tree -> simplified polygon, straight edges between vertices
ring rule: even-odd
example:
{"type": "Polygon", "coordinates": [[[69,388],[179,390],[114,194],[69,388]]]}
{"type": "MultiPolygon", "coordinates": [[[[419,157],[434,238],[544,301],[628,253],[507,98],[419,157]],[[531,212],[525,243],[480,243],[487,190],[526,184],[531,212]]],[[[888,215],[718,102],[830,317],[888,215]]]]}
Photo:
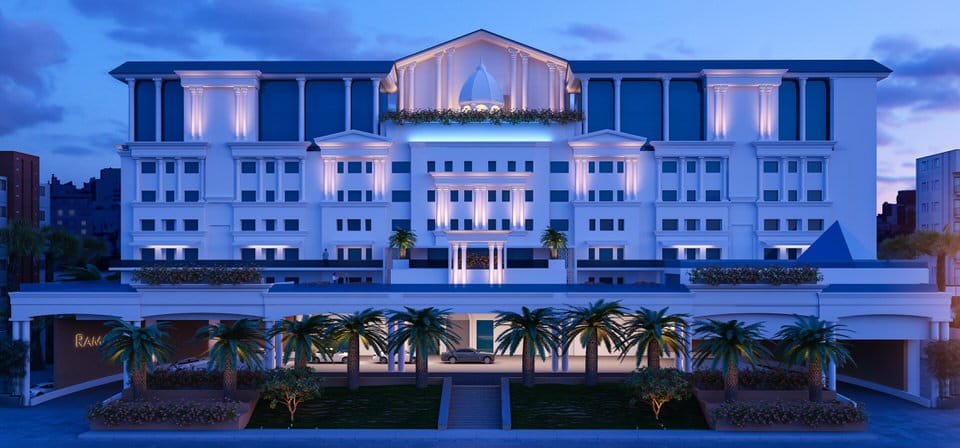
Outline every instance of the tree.
{"type": "Polygon", "coordinates": [[[81,245],[80,240],[73,235],[62,229],[45,226],[40,230],[43,236],[44,244],[43,249],[44,253],[45,277],[45,282],[53,282],[55,278],[55,274],[58,264],[70,264],[74,262],[79,258],[81,250],[81,245]]]}
{"type": "Polygon", "coordinates": [[[415,232],[411,230],[404,229],[397,227],[389,238],[389,247],[399,249],[399,258],[404,259],[407,257],[407,250],[414,247],[417,241],[417,236],[415,232]]]}
{"type": "Polygon", "coordinates": [[[636,348],[637,366],[639,368],[643,354],[647,353],[647,367],[652,370],[660,369],[660,358],[664,355],[670,355],[671,351],[676,354],[686,354],[687,335],[684,330],[678,329],[686,324],[687,314],[667,314],[668,308],[656,311],[646,308],[642,308],[629,316],[623,334],[623,345],[620,356],[622,360],[634,346],[636,348]]]}
{"type": "Polygon", "coordinates": [[[520,313],[505,311],[496,311],[497,315],[494,326],[508,326],[497,338],[497,353],[502,354],[508,352],[511,356],[515,353],[518,346],[522,346],[522,367],[523,385],[528,388],[533,387],[535,380],[535,356],[539,355],[542,361],[546,359],[546,353],[557,346],[559,327],[554,311],[550,308],[538,308],[531,310],[524,305],[520,313]]]}
{"type": "Polygon", "coordinates": [[[265,344],[265,335],[260,321],[247,318],[242,318],[231,324],[220,323],[213,325],[206,325],[199,328],[195,336],[196,339],[205,339],[215,341],[208,351],[208,369],[222,371],[225,397],[233,400],[237,387],[237,369],[242,363],[248,367],[258,368],[262,366],[263,353],[265,344]]]}
{"type": "Polygon", "coordinates": [[[761,358],[769,358],[771,354],[768,349],[761,344],[761,335],[762,323],[756,323],[748,325],[744,322],[733,320],[725,322],[709,319],[705,321],[698,321],[695,325],[695,332],[703,336],[702,342],[695,351],[694,360],[695,365],[699,368],[708,358],[712,359],[711,368],[716,369],[718,363],[722,368],[722,372],[724,376],[724,396],[726,401],[735,401],[737,396],[739,376],[739,369],[741,358],[745,358],[754,367],[761,358]]]}
{"type": "Polygon", "coordinates": [[[640,368],[633,372],[626,381],[626,385],[634,389],[634,396],[631,400],[631,406],[637,402],[643,402],[649,404],[658,422],[663,405],[670,401],[689,398],[689,385],[682,372],[673,368],[660,369],[640,368]]]}
{"type": "Polygon", "coordinates": [[[852,360],[848,350],[838,339],[846,338],[848,333],[842,324],[832,324],[813,316],[795,316],[795,323],[782,326],[775,337],[781,340],[780,345],[784,358],[784,362],[789,366],[806,365],[809,397],[809,401],[818,402],[822,400],[822,381],[823,367],[831,362],[835,363],[840,366],[852,360]]]}
{"type": "Polygon", "coordinates": [[[170,326],[165,322],[161,322],[145,327],[140,327],[119,319],[115,319],[106,323],[111,329],[104,335],[102,343],[97,349],[103,354],[105,360],[114,364],[123,363],[130,377],[134,400],[143,399],[147,390],[147,373],[153,370],[157,363],[167,362],[173,349],[165,340],[168,336],[165,330],[170,326]]]}
{"type": "Polygon", "coordinates": [[[941,398],[947,395],[947,381],[953,378],[960,376],[960,340],[955,340],[951,339],[946,341],[931,341],[924,349],[928,359],[928,368],[932,374],[938,381],[941,398]]]}
{"type": "Polygon", "coordinates": [[[96,264],[102,255],[109,253],[109,247],[107,243],[96,238],[90,237],[83,237],[80,241],[81,248],[80,257],[80,262],[84,264],[96,264]]]}
{"type": "Polygon", "coordinates": [[[922,255],[934,256],[936,260],[936,279],[939,292],[945,291],[946,283],[946,257],[954,257],[960,250],[960,233],[952,233],[949,227],[945,226],[942,233],[930,230],[920,230],[908,235],[902,235],[884,240],[880,246],[880,257],[888,259],[892,258],[899,259],[905,258],[912,259],[922,255]]]}
{"type": "Polygon", "coordinates": [[[564,349],[568,348],[574,339],[579,337],[582,346],[586,348],[585,371],[585,385],[590,386],[596,385],[598,381],[598,346],[602,342],[608,351],[612,351],[613,347],[622,347],[622,336],[616,320],[624,315],[624,310],[619,301],[607,302],[601,299],[584,307],[568,307],[563,314],[564,318],[567,322],[565,326],[566,337],[564,349]]]}
{"type": "Polygon", "coordinates": [[[348,374],[348,390],[357,390],[360,386],[360,371],[359,367],[360,357],[359,351],[361,342],[367,348],[373,348],[377,356],[386,351],[387,341],[387,336],[383,326],[385,319],[382,311],[369,308],[348,315],[340,314],[333,316],[330,329],[330,334],[334,343],[338,345],[344,341],[348,342],[347,370],[348,374]]]}
{"type": "Polygon", "coordinates": [[[559,250],[567,248],[567,238],[565,233],[556,230],[551,227],[547,227],[540,236],[540,241],[543,246],[550,249],[551,257],[553,259],[557,259],[559,255],[559,250]]]}
{"type": "Polygon", "coordinates": [[[290,416],[290,422],[294,423],[296,410],[302,402],[321,397],[323,380],[308,367],[296,367],[292,369],[280,368],[266,372],[266,377],[262,385],[262,398],[269,401],[270,408],[275,409],[278,404],[282,403],[286,406],[290,416]]]}
{"type": "Polygon", "coordinates": [[[6,227],[0,228],[0,244],[6,251],[8,260],[7,267],[7,286],[9,291],[19,291],[21,264],[25,261],[34,262],[39,259],[43,251],[43,237],[39,230],[29,220],[18,218],[7,223],[6,227]]]}
{"type": "Polygon", "coordinates": [[[288,362],[292,353],[296,367],[306,367],[307,363],[313,356],[315,350],[323,350],[326,345],[323,340],[330,325],[328,316],[318,315],[306,315],[301,319],[288,319],[277,322],[267,333],[268,338],[282,334],[283,363],[288,362]]]}
{"type": "Polygon", "coordinates": [[[90,264],[83,266],[67,266],[60,278],[63,281],[90,281],[111,280],[115,280],[119,278],[119,272],[113,272],[103,273],[96,265],[90,264]]]}
{"type": "Polygon", "coordinates": [[[450,318],[450,310],[431,307],[416,309],[409,307],[405,307],[400,311],[395,310],[389,312],[388,324],[393,323],[399,324],[399,329],[393,333],[389,339],[387,350],[392,352],[409,343],[416,361],[416,388],[423,388],[427,387],[428,369],[428,354],[439,352],[442,345],[451,350],[460,341],[460,337],[450,331],[455,325],[450,318]]]}

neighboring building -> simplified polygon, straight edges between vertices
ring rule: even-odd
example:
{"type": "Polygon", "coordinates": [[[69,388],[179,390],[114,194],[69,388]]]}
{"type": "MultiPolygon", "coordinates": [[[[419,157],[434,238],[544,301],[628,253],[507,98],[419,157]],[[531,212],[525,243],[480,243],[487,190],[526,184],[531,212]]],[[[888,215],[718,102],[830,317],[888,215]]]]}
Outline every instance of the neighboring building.
{"type": "MultiPolygon", "coordinates": [[[[39,227],[41,222],[40,213],[40,188],[39,169],[40,159],[36,156],[15,151],[0,151],[0,194],[4,195],[6,203],[0,203],[0,213],[6,220],[3,225],[12,220],[22,218],[39,227]]],[[[39,271],[35,269],[34,262],[30,260],[23,260],[19,270],[21,283],[39,282],[39,271]]],[[[0,253],[0,264],[6,265],[6,258],[5,253],[0,253]]]]}
{"type": "MultiPolygon", "coordinates": [[[[918,158],[916,162],[916,230],[923,230],[960,232],[960,149],[953,150],[918,158]]],[[[960,285],[960,264],[956,258],[947,259],[946,284],[955,287],[960,285]]]]}
{"type": "MultiPolygon", "coordinates": [[[[14,296],[14,321],[40,315],[115,316],[131,321],[174,320],[185,331],[212,320],[249,316],[273,322],[289,316],[383,308],[436,306],[452,309],[464,345],[490,350],[495,341],[494,310],[584,304],[598,299],[621,300],[629,309],[666,307],[693,316],[766,322],[769,336],[796,314],[812,314],[850,327],[857,367],[840,373],[920,397],[920,342],[946,334],[950,300],[929,284],[927,267],[913,262],[876,262],[876,83],[891,71],[873,60],[662,61],[571,61],[481,30],[394,61],[127,62],[110,73],[129,88],[129,141],[120,147],[122,180],[121,219],[122,283],[103,287],[60,285],[34,288],[14,296]],[[132,270],[159,260],[192,264],[255,263],[264,269],[266,285],[170,288],[137,284],[132,270]],[[702,265],[795,265],[794,259],[821,267],[824,279],[816,285],[718,288],[689,283],[689,270],[702,265]],[[426,109],[525,111],[545,119],[516,124],[491,122],[443,124],[426,109]],[[395,228],[413,229],[419,238],[408,260],[398,260],[386,244],[395,228]],[[567,233],[569,248],[560,260],[551,260],[539,237],[547,226],[567,233]],[[382,119],[382,113],[400,110],[402,123],[382,119]]],[[[275,365],[277,350],[268,347],[268,365],[275,365]]]]}
{"type": "Polygon", "coordinates": [[[50,225],[51,202],[50,197],[50,182],[40,184],[39,189],[39,218],[41,227],[48,226],[50,225]]]}
{"type": "Polygon", "coordinates": [[[78,237],[92,237],[107,243],[115,255],[114,259],[119,259],[120,210],[121,182],[120,169],[114,168],[101,169],[99,178],[92,178],[78,189],[72,182],[63,183],[54,175],[51,180],[51,200],[53,217],[51,219],[52,227],[61,228],[78,237]]]}
{"type": "Polygon", "coordinates": [[[877,215],[877,239],[878,243],[888,238],[901,235],[907,235],[915,232],[916,228],[916,190],[902,190],[897,193],[896,203],[885,202],[882,204],[881,213],[877,215]]]}

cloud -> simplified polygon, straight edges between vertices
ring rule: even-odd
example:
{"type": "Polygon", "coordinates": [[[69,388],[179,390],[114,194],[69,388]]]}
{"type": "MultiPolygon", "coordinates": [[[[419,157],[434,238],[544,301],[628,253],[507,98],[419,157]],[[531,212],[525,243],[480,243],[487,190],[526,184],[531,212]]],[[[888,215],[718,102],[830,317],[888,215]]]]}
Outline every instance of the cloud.
{"type": "Polygon", "coordinates": [[[51,152],[59,155],[77,157],[84,157],[99,153],[99,151],[91,147],[72,145],[66,145],[53,148],[51,152]]]}
{"type": "Polygon", "coordinates": [[[67,58],[68,48],[65,41],[53,26],[43,22],[7,20],[0,10],[0,56],[0,97],[0,135],[4,135],[44,122],[55,122],[61,120],[63,113],[62,108],[44,103],[49,89],[43,75],[45,70],[50,66],[64,62],[67,58]]]}
{"type": "Polygon", "coordinates": [[[694,49],[686,44],[686,42],[679,38],[672,38],[653,44],[653,50],[649,51],[645,54],[645,59],[665,59],[690,58],[695,55],[694,49]]]}
{"type": "MultiPolygon", "coordinates": [[[[883,36],[877,38],[870,49],[876,58],[893,70],[893,75],[878,85],[878,104],[880,108],[902,110],[910,114],[910,121],[924,120],[930,112],[960,111],[960,46],[950,44],[939,46],[923,46],[914,38],[907,36],[883,36]]],[[[894,118],[893,115],[881,115],[881,120],[894,118]]]]}
{"type": "Polygon", "coordinates": [[[619,42],[625,40],[624,36],[614,29],[602,25],[598,25],[579,23],[574,23],[559,31],[563,34],[566,34],[575,37],[594,43],[606,43],[619,42]]]}

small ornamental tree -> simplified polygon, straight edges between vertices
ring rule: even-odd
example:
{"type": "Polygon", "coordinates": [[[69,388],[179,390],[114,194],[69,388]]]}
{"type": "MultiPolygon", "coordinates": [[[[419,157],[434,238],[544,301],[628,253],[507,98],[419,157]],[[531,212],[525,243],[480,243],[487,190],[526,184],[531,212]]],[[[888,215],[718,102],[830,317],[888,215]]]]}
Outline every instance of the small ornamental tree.
{"type": "Polygon", "coordinates": [[[928,358],[928,367],[931,373],[938,381],[940,392],[940,397],[944,397],[947,393],[946,380],[960,376],[960,341],[956,340],[949,340],[947,341],[934,341],[929,343],[924,350],[928,358]]]}
{"type": "Polygon", "coordinates": [[[289,412],[291,424],[295,421],[295,414],[299,405],[305,401],[321,397],[323,380],[308,367],[297,367],[290,369],[280,368],[267,371],[262,386],[262,397],[269,401],[270,409],[275,409],[279,403],[283,403],[289,412]]]}
{"type": "Polygon", "coordinates": [[[641,368],[634,371],[626,381],[626,385],[634,390],[630,405],[635,405],[640,402],[649,404],[658,422],[663,405],[674,400],[683,400],[690,396],[689,385],[683,373],[673,368],[657,369],[641,368]]]}

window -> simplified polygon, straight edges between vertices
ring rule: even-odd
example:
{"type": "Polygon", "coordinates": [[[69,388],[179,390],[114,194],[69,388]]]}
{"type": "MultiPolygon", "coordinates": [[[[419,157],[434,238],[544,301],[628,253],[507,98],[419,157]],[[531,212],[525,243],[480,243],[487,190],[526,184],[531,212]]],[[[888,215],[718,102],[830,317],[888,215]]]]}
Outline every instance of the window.
{"type": "Polygon", "coordinates": [[[721,257],[721,249],[717,248],[705,248],[705,259],[710,260],[719,260],[721,257]]]}
{"type": "Polygon", "coordinates": [[[268,261],[272,261],[276,260],[276,248],[265,248],[263,249],[264,259],[268,261]]]}
{"type": "Polygon", "coordinates": [[[347,201],[350,202],[362,202],[362,196],[363,194],[361,190],[348,190],[347,193],[347,201]]]}
{"type": "Polygon", "coordinates": [[[801,248],[788,248],[786,249],[787,255],[787,259],[790,260],[796,260],[799,256],[801,252],[801,248]]]}
{"type": "Polygon", "coordinates": [[[497,170],[497,162],[495,161],[488,161],[488,172],[496,172],[497,170]]]}
{"type": "Polygon", "coordinates": [[[662,219],[661,223],[661,227],[663,231],[678,231],[678,219],[662,219]]]}
{"type": "Polygon", "coordinates": [[[487,222],[487,230],[496,230],[497,228],[497,220],[495,219],[488,219],[487,222]]]}
{"type": "Polygon", "coordinates": [[[284,172],[288,174],[296,174],[300,172],[300,162],[296,161],[288,161],[284,163],[284,172]]]}
{"type": "Polygon", "coordinates": [[[691,202],[695,202],[697,199],[697,191],[695,190],[686,190],[686,201],[691,202]]]}
{"type": "Polygon", "coordinates": [[[284,222],[284,230],[287,231],[299,231],[299,220],[295,219],[285,219],[284,222]]]}
{"type": "Polygon", "coordinates": [[[255,174],[257,166],[256,162],[252,161],[245,161],[241,163],[241,173],[248,174],[255,174]]]}
{"type": "Polygon", "coordinates": [[[365,161],[365,172],[369,174],[371,174],[373,170],[373,164],[371,161],[367,161],[366,163],[365,161]]]}
{"type": "Polygon", "coordinates": [[[392,202],[410,202],[410,190],[392,190],[392,202]]]}
{"type": "Polygon", "coordinates": [[[824,220],[822,219],[807,219],[807,231],[823,231],[824,220]]]}
{"type": "Polygon", "coordinates": [[[625,220],[623,219],[618,219],[617,224],[618,222],[618,231],[624,231],[625,229],[625,220]]]}
{"type": "Polygon", "coordinates": [[[244,261],[254,261],[255,259],[255,249],[251,248],[242,248],[240,249],[241,255],[241,260],[244,261]]]}
{"type": "Polygon", "coordinates": [[[184,201],[187,202],[199,202],[199,191],[197,190],[187,190],[185,191],[184,192],[184,201]]]}
{"type": "Polygon", "coordinates": [[[265,193],[265,201],[268,202],[275,202],[276,198],[276,192],[273,190],[266,190],[265,193]]]}
{"type": "Polygon", "coordinates": [[[370,218],[364,220],[365,230],[368,231],[372,231],[372,219],[368,219],[370,218]]]}
{"type": "Polygon", "coordinates": [[[764,231],[779,231],[779,219],[763,219],[763,227],[764,231]]]}
{"type": "Polygon", "coordinates": [[[616,168],[617,173],[623,173],[624,171],[624,162],[622,161],[617,161],[616,166],[617,170],[616,168]]]}
{"type": "Polygon", "coordinates": [[[697,162],[695,161],[687,161],[686,164],[686,172],[689,173],[696,173],[697,171],[697,162]]]}
{"type": "Polygon", "coordinates": [[[591,219],[588,221],[589,225],[589,230],[591,231],[595,231],[596,229],[596,221],[595,219],[591,219]]]}
{"type": "Polygon", "coordinates": [[[463,164],[463,171],[466,172],[472,172],[473,170],[473,168],[472,161],[464,161],[463,164]]]}
{"type": "Polygon", "coordinates": [[[798,200],[798,191],[796,190],[789,190],[787,191],[788,195],[788,201],[793,202],[799,201],[798,200]]]}
{"type": "Polygon", "coordinates": [[[596,162],[590,161],[592,162],[588,162],[588,172],[591,173],[595,173],[596,169],[596,162]]]}
{"type": "Polygon", "coordinates": [[[395,219],[391,221],[391,229],[411,230],[411,221],[408,219],[395,219]]]}
{"type": "Polygon", "coordinates": [[[427,230],[430,231],[434,231],[436,228],[436,223],[435,219],[428,219],[427,222],[427,230]]]}
{"type": "Polygon", "coordinates": [[[534,170],[534,162],[532,161],[525,161],[524,164],[524,171],[527,172],[533,172],[534,170]]]}
{"type": "Polygon", "coordinates": [[[524,224],[524,229],[527,231],[533,231],[534,229],[534,220],[532,219],[525,219],[524,224]]]}
{"type": "Polygon", "coordinates": [[[617,201],[619,202],[623,202],[624,200],[624,190],[617,190],[617,201]]]}
{"type": "Polygon", "coordinates": [[[787,230],[790,231],[797,231],[801,230],[801,220],[799,219],[787,219],[787,230]]]}
{"type": "Polygon", "coordinates": [[[823,201],[823,194],[822,190],[807,190],[807,201],[816,202],[823,201]]]}
{"type": "Polygon", "coordinates": [[[790,173],[796,173],[798,169],[798,162],[794,160],[790,161],[788,161],[787,168],[787,172],[790,173]]]}
{"type": "Polygon", "coordinates": [[[763,260],[779,260],[779,248],[764,248],[763,253],[763,260]]]}
{"type": "Polygon", "coordinates": [[[597,191],[591,190],[589,191],[588,192],[588,201],[592,202],[596,200],[596,192],[597,191]]]}
{"type": "Polygon", "coordinates": [[[685,259],[688,260],[696,260],[698,256],[699,249],[697,248],[686,248],[684,249],[685,259]]]}
{"type": "Polygon", "coordinates": [[[721,169],[721,165],[720,161],[712,160],[714,161],[705,161],[705,173],[720,173],[721,169]]]}
{"type": "Polygon", "coordinates": [[[777,190],[764,190],[763,193],[763,200],[766,201],[778,201],[779,199],[779,191],[777,190]]]}
{"type": "Polygon", "coordinates": [[[337,173],[339,174],[343,174],[344,172],[344,162],[337,162],[337,173]]]}
{"type": "Polygon", "coordinates": [[[569,163],[566,161],[550,161],[550,173],[554,173],[558,174],[565,173],[569,173],[569,163]]]}
{"type": "Polygon", "coordinates": [[[347,222],[347,230],[350,231],[361,231],[362,227],[362,223],[360,219],[348,219],[347,222]]]}
{"type": "Polygon", "coordinates": [[[685,230],[688,231],[698,231],[699,229],[699,222],[701,222],[697,219],[686,219],[684,220],[685,224],[685,230]]]}
{"type": "Polygon", "coordinates": [[[283,250],[284,260],[299,260],[299,248],[284,248],[283,250]]]}
{"type": "Polygon", "coordinates": [[[337,219],[336,222],[336,230],[339,231],[343,231],[343,219],[337,219]]]}
{"type": "Polygon", "coordinates": [[[175,202],[176,198],[174,190],[166,190],[165,193],[165,201],[168,202],[175,202]]]}
{"type": "Polygon", "coordinates": [[[449,224],[449,229],[453,231],[458,231],[459,229],[459,220],[454,218],[455,219],[450,219],[449,224]]]}
{"type": "Polygon", "coordinates": [[[186,219],[183,221],[184,231],[198,231],[199,228],[197,219],[186,219]]]}
{"type": "Polygon", "coordinates": [[[464,190],[463,193],[463,201],[466,202],[472,202],[473,200],[473,191],[471,190],[464,190]]]}
{"type": "Polygon", "coordinates": [[[613,231],[614,229],[614,220],[612,219],[600,219],[599,222],[599,230],[602,231],[613,231]]]}
{"type": "Polygon", "coordinates": [[[510,172],[515,172],[517,168],[516,163],[516,161],[508,161],[507,164],[507,171],[510,172]]]}
{"type": "Polygon", "coordinates": [[[362,163],[358,161],[349,161],[351,162],[347,162],[347,173],[353,174],[362,173],[362,163]]]}
{"type": "Polygon", "coordinates": [[[198,252],[198,248],[184,248],[183,250],[184,256],[184,260],[189,261],[196,261],[199,259],[198,252]]]}
{"type": "Polygon", "coordinates": [[[256,191],[254,190],[243,190],[245,191],[241,191],[241,201],[244,202],[255,202],[256,200],[256,191]]]}
{"type": "Polygon", "coordinates": [[[763,161],[763,173],[779,173],[779,163],[776,161],[763,161]]]}
{"type": "Polygon", "coordinates": [[[705,219],[705,230],[710,231],[722,231],[722,219],[705,219]]]}
{"type": "Polygon", "coordinates": [[[165,170],[163,171],[167,174],[174,174],[175,172],[175,162],[171,161],[168,161],[164,163],[165,170]]]}
{"type": "Polygon", "coordinates": [[[720,190],[706,190],[705,193],[705,201],[712,202],[716,202],[721,200],[720,190]]]}
{"type": "Polygon", "coordinates": [[[162,219],[164,230],[165,231],[175,231],[176,229],[176,220],[172,219],[164,219],[163,221],[162,219]]]}
{"type": "Polygon", "coordinates": [[[511,227],[511,223],[509,219],[501,219],[501,230],[509,230],[511,227]]]}
{"type": "Polygon", "coordinates": [[[473,230],[473,220],[471,219],[464,219],[463,222],[463,230],[469,231],[473,230]]]}
{"type": "Polygon", "coordinates": [[[269,174],[274,174],[276,170],[275,168],[277,164],[273,161],[269,161],[265,163],[265,172],[269,174]]]}
{"type": "Polygon", "coordinates": [[[393,161],[392,164],[392,173],[397,174],[406,174],[410,173],[410,162],[406,161],[393,161]]]}
{"type": "Polygon", "coordinates": [[[151,248],[140,248],[140,256],[141,260],[148,261],[155,261],[155,249],[151,248]]]}
{"type": "Polygon", "coordinates": [[[199,162],[195,161],[189,161],[184,163],[184,174],[199,174],[199,162]]]}
{"type": "Polygon", "coordinates": [[[444,161],[444,171],[447,172],[452,172],[453,170],[453,162],[451,161],[444,161]]]}
{"type": "Polygon", "coordinates": [[[141,173],[146,174],[155,174],[156,172],[156,162],[141,162],[141,173]]]}
{"type": "Polygon", "coordinates": [[[284,193],[284,201],[287,202],[299,202],[300,198],[299,191],[297,190],[286,190],[284,193]]]}
{"type": "Polygon", "coordinates": [[[266,231],[276,231],[276,220],[274,219],[267,219],[265,220],[264,221],[264,227],[266,231]]]}
{"type": "Polygon", "coordinates": [[[550,228],[557,231],[568,231],[569,227],[569,221],[566,219],[550,219],[550,228]]]}
{"type": "Polygon", "coordinates": [[[675,161],[663,161],[662,164],[662,173],[676,173],[677,171],[677,162],[675,161]]]}
{"type": "Polygon", "coordinates": [[[807,173],[821,173],[823,168],[823,161],[807,161],[807,173]]]}
{"type": "Polygon", "coordinates": [[[678,248],[663,248],[661,251],[661,260],[678,260],[678,248]]]}
{"type": "Polygon", "coordinates": [[[490,202],[496,202],[497,200],[497,194],[496,190],[488,190],[488,196],[487,201],[490,202]]]}
{"type": "Polygon", "coordinates": [[[254,231],[256,230],[255,221],[254,219],[242,219],[240,220],[241,226],[241,231],[254,231]]]}
{"type": "Polygon", "coordinates": [[[612,161],[602,161],[598,162],[598,169],[599,173],[612,173],[613,171],[613,165],[612,161]]]}
{"type": "Polygon", "coordinates": [[[144,202],[156,202],[156,191],[150,190],[146,190],[141,192],[141,201],[144,202]]]}
{"type": "Polygon", "coordinates": [[[155,220],[151,219],[141,219],[140,222],[141,231],[155,231],[155,220]]]}
{"type": "Polygon", "coordinates": [[[427,202],[435,202],[436,200],[436,191],[434,190],[427,190],[427,202]]]}
{"type": "Polygon", "coordinates": [[[661,200],[665,202],[673,202],[677,201],[677,190],[663,190],[662,192],[662,196],[661,200]]]}
{"type": "Polygon", "coordinates": [[[372,202],[373,200],[373,194],[372,190],[365,190],[365,201],[368,202],[372,202]]]}
{"type": "Polygon", "coordinates": [[[524,201],[527,202],[533,202],[534,200],[534,191],[532,190],[525,190],[524,193],[524,201]]]}
{"type": "Polygon", "coordinates": [[[613,191],[611,190],[600,190],[599,193],[599,201],[604,202],[609,202],[613,201],[613,191]]]}
{"type": "Polygon", "coordinates": [[[449,195],[449,201],[452,202],[459,202],[459,190],[450,190],[449,195]]]}
{"type": "Polygon", "coordinates": [[[511,199],[510,190],[502,190],[501,193],[501,201],[504,202],[509,202],[511,199]]]}

